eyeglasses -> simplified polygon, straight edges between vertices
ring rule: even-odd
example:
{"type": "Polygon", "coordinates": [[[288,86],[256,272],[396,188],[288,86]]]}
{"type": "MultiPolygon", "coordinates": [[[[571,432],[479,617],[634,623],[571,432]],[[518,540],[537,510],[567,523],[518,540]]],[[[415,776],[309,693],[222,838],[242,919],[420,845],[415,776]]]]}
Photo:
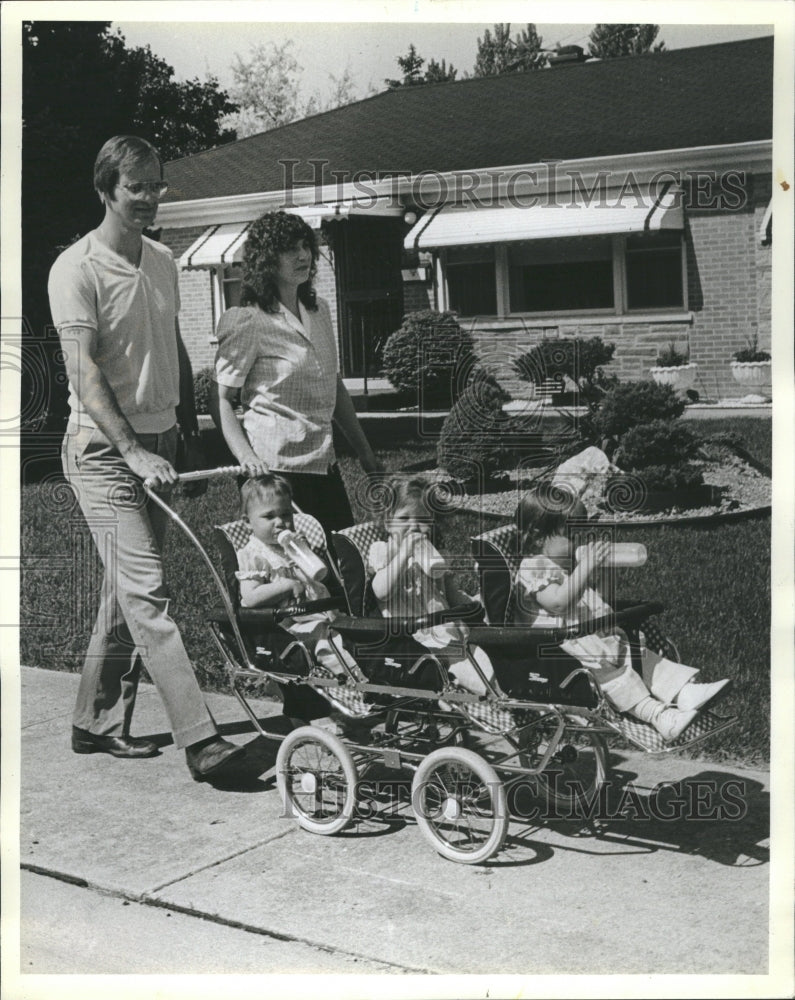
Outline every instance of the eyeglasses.
{"type": "Polygon", "coordinates": [[[119,184],[133,196],[138,196],[145,192],[153,194],[159,197],[163,196],[167,191],[169,186],[167,182],[163,181],[153,181],[149,182],[135,182],[131,184],[119,184]]]}

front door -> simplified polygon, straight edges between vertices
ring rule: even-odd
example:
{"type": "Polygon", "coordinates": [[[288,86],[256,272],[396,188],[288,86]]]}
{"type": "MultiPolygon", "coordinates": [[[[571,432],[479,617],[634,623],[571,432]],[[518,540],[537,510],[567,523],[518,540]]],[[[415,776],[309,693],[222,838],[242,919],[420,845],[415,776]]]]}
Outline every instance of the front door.
{"type": "Polygon", "coordinates": [[[342,372],[345,377],[377,377],[381,371],[383,347],[390,334],[400,327],[403,314],[403,300],[401,266],[404,225],[400,218],[367,218],[354,216],[333,224],[332,236],[335,258],[342,372]]]}

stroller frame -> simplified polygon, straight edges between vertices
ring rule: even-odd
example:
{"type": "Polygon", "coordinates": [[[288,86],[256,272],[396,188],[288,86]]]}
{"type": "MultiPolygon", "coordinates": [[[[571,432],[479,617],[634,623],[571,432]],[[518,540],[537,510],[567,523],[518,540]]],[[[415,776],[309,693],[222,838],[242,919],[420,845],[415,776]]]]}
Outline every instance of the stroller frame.
{"type": "MultiPolygon", "coordinates": [[[[338,833],[357,818],[357,788],[362,772],[372,767],[412,772],[411,803],[421,833],[442,856],[461,863],[481,864],[502,848],[509,826],[508,793],[528,782],[568,819],[588,816],[609,772],[606,738],[617,731],[598,685],[585,667],[574,667],[557,683],[558,692],[577,694],[569,700],[509,696],[481,671],[469,648],[474,643],[497,655],[506,651],[517,654],[618,623],[630,627],[661,607],[646,604],[562,629],[504,628],[486,624],[468,627],[467,656],[488,691],[486,697],[455,687],[438,656],[419,647],[408,670],[410,678],[429,672],[437,682],[432,687],[372,681],[346,660],[334,641],[330,644],[340,668],[339,675],[320,664],[298,637],[266,652],[266,666],[259,666],[249,653],[244,632],[251,627],[284,637],[281,620],[341,608],[349,613],[333,619],[332,631],[368,656],[383,642],[383,658],[420,628],[444,621],[461,621],[462,608],[410,620],[361,617],[353,614],[345,580],[331,552],[325,552],[333,577],[342,589],[342,596],[299,603],[280,609],[238,609],[228,586],[195,533],[147,482],[144,489],[190,540],[207,565],[223,604],[210,615],[210,632],[227,669],[233,693],[259,736],[280,742],[276,763],[277,784],[287,811],[305,830],[326,835],[338,833]],[[341,734],[303,723],[284,736],[264,729],[241,687],[253,683],[273,695],[273,684],[303,686],[328,699],[335,711],[329,714],[343,720],[341,734]],[[297,656],[301,663],[298,671],[286,661],[297,656]]],[[[241,475],[239,466],[179,474],[179,483],[241,475]]]]}

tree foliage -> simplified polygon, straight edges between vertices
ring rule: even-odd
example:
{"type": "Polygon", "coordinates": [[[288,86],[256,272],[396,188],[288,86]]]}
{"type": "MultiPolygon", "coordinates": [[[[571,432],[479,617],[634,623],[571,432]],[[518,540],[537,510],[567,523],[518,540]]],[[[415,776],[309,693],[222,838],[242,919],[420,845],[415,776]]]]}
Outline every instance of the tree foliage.
{"type": "Polygon", "coordinates": [[[656,24],[625,24],[596,24],[589,35],[589,56],[602,59],[641,54],[651,50],[655,52],[663,51],[665,47],[664,41],[654,44],[660,29],[656,24]]]}
{"type": "Polygon", "coordinates": [[[182,157],[235,138],[220,125],[219,117],[235,108],[213,77],[180,82],[173,80],[173,69],[147,47],[128,48],[121,32],[111,30],[109,22],[60,21],[23,23],[22,116],[22,286],[24,314],[31,332],[39,339],[50,321],[46,288],[48,270],[60,249],[101,222],[102,208],[92,187],[93,161],[104,142],[115,134],[137,134],[155,143],[165,161],[182,157]]]}
{"type": "Polygon", "coordinates": [[[303,115],[299,79],[301,69],[292,51],[293,41],[289,40],[280,45],[272,43],[252,45],[247,61],[237,54],[232,68],[233,82],[229,92],[239,109],[224,119],[224,126],[235,131],[238,139],[290,123],[303,115]]]}
{"type": "Polygon", "coordinates": [[[444,59],[440,63],[432,58],[423,74],[422,68],[425,64],[425,60],[417,51],[414,45],[410,44],[409,49],[406,55],[397,57],[397,62],[403,74],[401,79],[385,79],[388,89],[392,90],[403,87],[451,81],[456,79],[457,71],[452,64],[448,67],[444,59]]]}
{"type": "Polygon", "coordinates": [[[234,131],[238,139],[280,127],[302,118],[348,104],[357,99],[356,84],[348,66],[339,77],[329,73],[329,94],[325,98],[317,91],[304,100],[301,87],[302,68],[292,51],[293,41],[289,40],[280,45],[273,43],[252,45],[247,60],[237,54],[232,69],[234,83],[230,88],[230,94],[238,109],[223,119],[223,126],[234,131]]]}
{"type": "Polygon", "coordinates": [[[486,28],[483,38],[478,37],[478,49],[474,71],[474,76],[479,77],[494,76],[518,72],[526,72],[542,68],[547,65],[547,55],[542,50],[542,39],[538,34],[534,24],[530,23],[512,38],[510,23],[496,23],[493,32],[486,28]]]}

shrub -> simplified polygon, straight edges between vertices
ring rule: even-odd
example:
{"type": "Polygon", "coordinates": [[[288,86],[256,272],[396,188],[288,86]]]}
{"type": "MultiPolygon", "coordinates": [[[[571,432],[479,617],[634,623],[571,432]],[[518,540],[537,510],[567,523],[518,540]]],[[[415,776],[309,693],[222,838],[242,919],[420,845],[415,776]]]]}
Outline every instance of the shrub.
{"type": "Polygon", "coordinates": [[[733,358],[735,361],[748,363],[752,362],[771,361],[771,356],[769,352],[758,349],[758,333],[753,333],[747,340],[746,347],[734,353],[733,358]]]}
{"type": "MultiPolygon", "coordinates": [[[[703,484],[703,472],[696,466],[685,462],[675,465],[652,465],[636,470],[632,470],[631,475],[635,476],[642,481],[649,492],[662,492],[695,487],[703,484]]],[[[606,488],[608,495],[612,489],[626,482],[626,477],[621,475],[609,477],[606,488]]]]}
{"type": "Polygon", "coordinates": [[[528,352],[515,360],[513,366],[521,379],[538,384],[545,379],[567,377],[579,387],[584,388],[603,383],[606,377],[602,367],[612,360],[615,350],[615,344],[604,344],[600,337],[587,339],[561,338],[542,340],[528,352]]]}
{"type": "Polygon", "coordinates": [[[424,310],[405,315],[401,327],[387,338],[383,353],[383,373],[397,390],[407,393],[421,405],[426,406],[430,403],[445,407],[455,402],[468,382],[476,362],[472,336],[459,325],[453,313],[424,310]]]}
{"type": "Polygon", "coordinates": [[[206,367],[194,373],[193,382],[195,405],[197,414],[209,414],[209,404],[211,388],[213,383],[213,375],[214,369],[211,367],[206,367]]]}
{"type": "Polygon", "coordinates": [[[510,398],[494,377],[481,371],[475,376],[454,405],[443,423],[437,448],[437,459],[439,466],[455,477],[467,480],[480,476],[484,480],[505,468],[511,457],[503,442],[510,420],[503,412],[502,406],[510,398]]]}
{"type": "Polygon", "coordinates": [[[682,423],[663,420],[655,420],[648,423],[637,425],[626,432],[621,438],[614,459],[617,465],[623,469],[632,470],[644,469],[651,466],[677,465],[696,456],[701,443],[699,436],[682,423]]]}
{"type": "Polygon", "coordinates": [[[658,384],[650,380],[637,381],[621,383],[610,389],[589,418],[589,432],[594,439],[599,440],[619,437],[634,426],[656,420],[673,420],[684,412],[685,402],[670,386],[658,384]]]}
{"type": "Polygon", "coordinates": [[[677,348],[672,340],[664,350],[660,351],[655,361],[656,367],[679,367],[688,364],[689,359],[689,355],[688,351],[680,352],[677,348]]]}

